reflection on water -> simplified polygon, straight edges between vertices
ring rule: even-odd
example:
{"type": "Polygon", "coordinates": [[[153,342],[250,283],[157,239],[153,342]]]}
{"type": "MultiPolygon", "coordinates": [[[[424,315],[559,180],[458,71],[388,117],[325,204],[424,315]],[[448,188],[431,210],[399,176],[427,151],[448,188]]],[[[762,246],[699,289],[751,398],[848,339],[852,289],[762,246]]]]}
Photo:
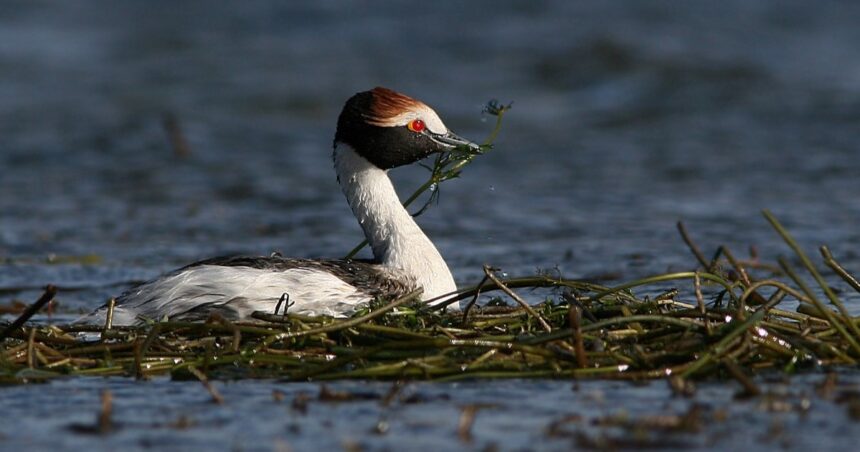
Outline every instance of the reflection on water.
{"type": "MultiPolygon", "coordinates": [[[[787,251],[758,215],[761,208],[771,208],[807,248],[827,242],[847,268],[860,272],[857,124],[860,116],[860,6],[852,4],[761,1],[699,2],[570,2],[548,1],[503,5],[492,2],[421,5],[406,1],[364,5],[325,1],[306,6],[262,1],[227,4],[155,2],[106,6],[99,2],[47,5],[21,1],[0,10],[0,288],[32,288],[0,293],[0,301],[36,299],[40,286],[50,282],[67,289],[59,297],[67,313],[94,307],[134,282],[202,257],[235,252],[265,254],[275,249],[296,256],[341,256],[360,239],[360,232],[334,181],[329,155],[335,120],[344,98],[375,85],[390,86],[430,102],[461,135],[481,141],[493,123],[479,113],[488,98],[515,102],[494,151],[472,163],[461,179],[441,186],[441,203],[420,220],[448,260],[460,284],[476,283],[486,262],[519,276],[554,267],[570,278],[610,274],[624,280],[693,264],[673,227],[682,218],[707,250],[726,243],[740,254],[752,243],[768,258],[787,251]],[[192,151],[186,158],[173,154],[161,125],[166,113],[176,117],[192,151]],[[50,263],[49,257],[97,256],[82,263],[50,263]]],[[[421,169],[405,169],[393,175],[404,193],[424,179],[421,169]]],[[[144,405],[150,388],[131,383],[128,398],[144,405]]],[[[269,386],[243,382],[235,391],[265,392],[269,386]]],[[[184,385],[154,385],[185,399],[184,385]]],[[[61,388],[102,386],[94,382],[70,381],[61,388]]],[[[631,397],[649,398],[653,392],[633,389],[631,397]]],[[[283,428],[281,420],[264,428],[283,428]]]]}

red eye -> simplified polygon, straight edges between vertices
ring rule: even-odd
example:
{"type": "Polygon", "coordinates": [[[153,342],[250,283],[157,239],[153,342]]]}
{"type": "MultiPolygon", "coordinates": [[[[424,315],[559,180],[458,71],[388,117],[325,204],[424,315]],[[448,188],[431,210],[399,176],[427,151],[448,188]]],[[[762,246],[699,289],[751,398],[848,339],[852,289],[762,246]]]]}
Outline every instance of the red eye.
{"type": "Polygon", "coordinates": [[[418,119],[410,121],[407,125],[408,129],[414,132],[422,132],[425,128],[426,127],[424,122],[419,119],[418,119]]]}

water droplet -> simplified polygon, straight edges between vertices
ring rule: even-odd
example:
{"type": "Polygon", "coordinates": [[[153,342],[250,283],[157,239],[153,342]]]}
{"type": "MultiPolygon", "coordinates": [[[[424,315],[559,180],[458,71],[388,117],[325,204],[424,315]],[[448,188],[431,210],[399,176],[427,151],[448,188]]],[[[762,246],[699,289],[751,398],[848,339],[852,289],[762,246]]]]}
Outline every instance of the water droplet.
{"type": "Polygon", "coordinates": [[[438,186],[438,184],[434,183],[430,185],[429,189],[431,192],[435,192],[437,190],[438,186]]]}
{"type": "Polygon", "coordinates": [[[389,428],[389,424],[385,421],[379,421],[375,427],[375,433],[380,434],[384,434],[388,432],[389,428]]]}

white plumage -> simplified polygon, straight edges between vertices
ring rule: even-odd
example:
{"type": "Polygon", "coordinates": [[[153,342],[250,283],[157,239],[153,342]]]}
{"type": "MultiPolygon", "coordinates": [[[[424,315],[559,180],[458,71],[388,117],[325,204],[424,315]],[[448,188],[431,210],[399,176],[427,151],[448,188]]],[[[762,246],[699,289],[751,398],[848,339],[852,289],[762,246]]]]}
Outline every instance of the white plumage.
{"type": "Polygon", "coordinates": [[[441,255],[401,203],[386,171],[375,166],[359,155],[347,144],[337,144],[334,153],[335,168],[343,191],[370,244],[374,254],[383,266],[404,270],[405,274],[413,275],[423,290],[423,299],[428,300],[456,291],[453,276],[441,255]]]}
{"type": "MultiPolygon", "coordinates": [[[[282,298],[289,299],[291,313],[345,317],[377,297],[388,298],[401,296],[418,288],[423,288],[423,300],[438,303],[457,290],[452,275],[440,253],[402,205],[387,173],[388,169],[413,163],[433,153],[446,151],[461,145],[478,147],[450,132],[435,112],[424,103],[384,88],[376,88],[355,95],[348,100],[338,119],[333,158],[338,180],[350,206],[371,246],[375,258],[373,263],[344,260],[289,259],[280,257],[230,257],[209,259],[180,269],[131,289],[120,296],[114,309],[113,322],[119,325],[139,323],[142,319],[204,320],[214,313],[236,320],[248,319],[255,310],[272,313],[282,298]]],[[[91,323],[104,323],[106,311],[105,306],[79,321],[91,323]]]]}
{"type": "MultiPolygon", "coordinates": [[[[369,296],[330,273],[314,269],[299,268],[280,271],[242,267],[211,265],[201,265],[140,285],[125,295],[126,301],[114,309],[114,323],[121,325],[136,323],[138,317],[155,320],[178,317],[206,320],[210,312],[219,312],[230,318],[247,318],[255,311],[272,312],[281,297],[287,294],[290,302],[295,304],[289,309],[291,313],[335,316],[339,317],[351,314],[357,306],[372,300],[369,296]]],[[[87,321],[104,322],[105,310],[99,310],[87,321]]]]}

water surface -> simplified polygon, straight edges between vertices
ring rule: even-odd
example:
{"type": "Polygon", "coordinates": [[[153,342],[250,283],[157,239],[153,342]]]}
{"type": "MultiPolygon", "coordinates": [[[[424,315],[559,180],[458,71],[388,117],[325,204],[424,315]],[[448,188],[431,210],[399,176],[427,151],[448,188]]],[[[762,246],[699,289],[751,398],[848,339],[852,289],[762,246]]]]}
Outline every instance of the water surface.
{"type": "MultiPolygon", "coordinates": [[[[259,0],[221,5],[159,1],[118,4],[93,0],[66,4],[8,2],[0,10],[0,302],[35,300],[45,283],[60,285],[61,321],[93,308],[136,282],[200,258],[229,253],[341,256],[362,237],[336,184],[329,160],[334,123],[345,98],[379,84],[408,93],[433,105],[453,130],[479,141],[489,133],[493,120],[480,113],[489,98],[515,103],[492,153],[475,161],[459,180],[443,185],[441,202],[419,220],[447,260],[461,286],[478,282],[485,262],[516,276],[551,268],[572,279],[609,275],[617,282],[694,265],[673,225],[683,219],[707,253],[724,243],[741,255],[753,244],[766,259],[788,251],[759,215],[761,208],[771,208],[809,250],[825,242],[848,269],[860,271],[858,120],[860,107],[860,6],[847,2],[752,1],[704,2],[471,2],[467,5],[405,2],[284,4],[259,0]],[[173,153],[161,125],[166,113],[178,119],[192,152],[184,158],[173,153]]],[[[182,382],[71,379],[49,385],[3,389],[0,399],[16,413],[0,430],[0,443],[46,447],[109,445],[272,448],[281,442],[306,449],[319,440],[332,447],[352,438],[373,449],[395,448],[410,440],[423,448],[463,446],[453,433],[460,405],[499,402],[495,392],[517,392],[495,409],[480,410],[473,447],[529,448],[555,417],[594,409],[565,383],[537,382],[417,385],[418,391],[450,397],[389,412],[370,402],[313,408],[302,418],[271,401],[271,390],[318,392],[318,386],[243,381],[224,385],[227,406],[212,408],[198,386],[182,382]],[[130,425],[105,439],[71,434],[64,425],[91,420],[102,388],[116,392],[118,417],[130,425]],[[198,421],[183,431],[147,425],[185,414],[198,421]],[[366,433],[383,416],[391,416],[391,428],[385,436],[366,433]],[[46,421],[56,438],[38,433],[46,421]],[[301,436],[290,433],[291,423],[300,424],[301,436]],[[339,431],[320,439],[316,431],[339,431]]],[[[815,404],[808,417],[785,421],[792,440],[846,447],[852,439],[827,432],[852,422],[815,404]],[[796,430],[811,418],[819,429],[796,430]]],[[[611,396],[605,412],[672,405],[661,382],[642,387],[590,382],[587,387],[611,396]]],[[[393,174],[403,194],[424,180],[422,169],[403,169],[393,174]]],[[[728,449],[738,441],[716,425],[703,436],[728,449]]],[[[753,414],[747,436],[757,438],[768,428],[769,416],[753,414]]],[[[732,389],[716,384],[706,401],[721,404],[732,389]]],[[[385,384],[342,383],[337,386],[385,392],[385,384]]],[[[850,310],[860,312],[858,295],[844,292],[850,310]]]]}

